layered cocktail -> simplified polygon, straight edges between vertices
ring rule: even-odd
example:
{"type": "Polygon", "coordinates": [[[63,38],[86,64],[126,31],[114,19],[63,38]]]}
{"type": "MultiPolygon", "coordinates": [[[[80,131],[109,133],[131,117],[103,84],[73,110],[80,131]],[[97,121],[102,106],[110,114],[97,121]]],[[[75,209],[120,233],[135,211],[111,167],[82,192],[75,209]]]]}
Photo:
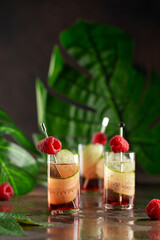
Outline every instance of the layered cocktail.
{"type": "Polygon", "coordinates": [[[58,213],[61,214],[73,213],[79,211],[80,201],[80,191],[79,168],[79,159],[78,154],[74,154],[66,149],[61,149],[62,145],[60,141],[52,136],[48,137],[45,126],[46,125],[42,124],[42,129],[45,134],[46,138],[38,142],[37,147],[41,152],[47,154],[48,178],[48,207],[52,214],[58,213]]]}
{"type": "Polygon", "coordinates": [[[104,199],[105,207],[108,209],[120,208],[123,209],[129,209],[133,208],[134,204],[135,190],[135,153],[133,152],[123,152],[116,153],[112,152],[108,153],[105,154],[104,175],[104,199]]]}
{"type": "Polygon", "coordinates": [[[80,143],[79,147],[80,161],[80,167],[81,171],[80,176],[80,181],[81,191],[96,191],[103,190],[104,167],[103,148],[104,150],[103,145],[99,144],[95,144],[81,145],[80,143]]]}
{"type": "Polygon", "coordinates": [[[80,180],[81,190],[82,192],[87,191],[101,191],[103,190],[104,182],[104,147],[107,143],[107,137],[105,134],[105,130],[108,124],[109,120],[110,119],[106,117],[104,118],[103,118],[101,131],[94,134],[92,138],[92,142],[87,145],[85,145],[79,144],[78,148],[80,157],[80,167],[81,171],[80,176],[81,182],[80,180]]]}
{"type": "Polygon", "coordinates": [[[49,155],[48,156],[48,206],[49,210],[53,213],[73,213],[78,211],[79,210],[80,200],[80,192],[79,171],[79,162],[78,155],[74,155],[70,152],[66,150],[61,150],[56,156],[58,163],[55,163],[55,160],[53,156],[49,155]]]}

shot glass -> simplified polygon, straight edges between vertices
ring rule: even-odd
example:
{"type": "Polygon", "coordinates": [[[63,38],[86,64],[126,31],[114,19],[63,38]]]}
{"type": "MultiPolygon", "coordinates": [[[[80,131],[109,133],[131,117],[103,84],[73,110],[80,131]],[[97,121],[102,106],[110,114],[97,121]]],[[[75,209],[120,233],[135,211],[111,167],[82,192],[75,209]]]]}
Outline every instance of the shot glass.
{"type": "Polygon", "coordinates": [[[51,212],[51,214],[69,214],[74,213],[79,211],[80,205],[80,186],[79,165],[79,159],[78,154],[74,154],[72,159],[66,158],[63,157],[63,161],[60,162],[62,163],[55,163],[55,160],[54,155],[48,155],[47,163],[48,165],[48,207],[51,212]]]}
{"type": "Polygon", "coordinates": [[[80,186],[81,192],[91,191],[93,192],[97,191],[101,192],[103,191],[104,181],[104,158],[103,153],[104,155],[104,149],[103,145],[99,144],[91,144],[85,145],[79,144],[78,147],[78,149],[80,157],[80,186]]]}
{"type": "Polygon", "coordinates": [[[133,152],[119,153],[107,152],[106,154],[105,152],[104,169],[104,200],[105,208],[108,209],[131,209],[134,207],[135,191],[135,153],[133,152]]]}

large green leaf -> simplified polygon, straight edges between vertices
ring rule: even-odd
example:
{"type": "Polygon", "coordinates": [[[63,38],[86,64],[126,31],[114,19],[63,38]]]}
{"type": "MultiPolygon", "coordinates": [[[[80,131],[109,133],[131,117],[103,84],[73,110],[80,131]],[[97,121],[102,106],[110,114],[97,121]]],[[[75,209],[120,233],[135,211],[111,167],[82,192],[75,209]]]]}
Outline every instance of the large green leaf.
{"type": "Polygon", "coordinates": [[[40,160],[40,155],[36,148],[28,139],[22,132],[14,123],[11,119],[4,111],[0,109],[0,183],[6,182],[10,182],[10,183],[14,189],[14,194],[24,194],[30,191],[35,187],[36,183],[36,178],[40,163],[40,161],[36,161],[33,155],[34,153],[40,160]],[[8,140],[12,139],[20,145],[18,145],[14,142],[8,140]],[[32,154],[31,154],[26,150],[29,150],[32,154]]]}
{"type": "Polygon", "coordinates": [[[35,187],[36,183],[36,177],[38,170],[38,165],[37,163],[30,153],[29,153],[24,149],[18,145],[14,143],[6,141],[2,139],[0,141],[0,181],[1,183],[6,182],[10,182],[10,183],[14,189],[14,193],[17,194],[24,194],[30,191],[35,187]]]}
{"type": "Polygon", "coordinates": [[[84,143],[89,142],[93,133],[100,129],[101,122],[104,116],[110,117],[110,123],[107,129],[108,138],[120,133],[117,124],[120,120],[126,122],[125,136],[130,144],[130,150],[136,150],[137,160],[145,171],[154,174],[160,174],[160,164],[158,152],[159,143],[160,125],[157,120],[160,111],[159,100],[160,79],[153,71],[148,85],[145,74],[131,65],[132,59],[133,44],[131,38],[125,33],[120,30],[104,25],[78,21],[75,25],[61,34],[60,38],[62,44],[66,50],[74,59],[73,63],[74,67],[66,63],[61,54],[58,46],[55,46],[51,58],[48,79],[48,84],[51,90],[46,94],[47,91],[39,79],[36,86],[39,95],[38,106],[38,112],[42,111],[41,117],[38,122],[45,121],[49,133],[59,137],[63,143],[63,147],[77,150],[77,144],[81,142],[84,143]]]}

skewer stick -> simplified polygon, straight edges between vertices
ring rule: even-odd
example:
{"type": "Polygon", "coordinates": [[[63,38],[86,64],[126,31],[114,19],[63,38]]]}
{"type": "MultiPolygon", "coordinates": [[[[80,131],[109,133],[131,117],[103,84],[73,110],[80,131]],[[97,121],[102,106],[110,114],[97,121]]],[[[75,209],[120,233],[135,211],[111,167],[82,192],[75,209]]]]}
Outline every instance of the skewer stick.
{"type": "Polygon", "coordinates": [[[105,117],[104,116],[102,123],[101,131],[99,132],[104,133],[107,126],[109,122],[109,118],[105,117]]]}
{"type": "MultiPolygon", "coordinates": [[[[125,123],[124,122],[120,122],[118,125],[120,128],[120,136],[123,137],[123,128],[125,127],[125,123]]],[[[123,156],[121,151],[120,153],[120,161],[121,163],[120,167],[120,171],[123,172],[123,156]]],[[[119,201],[120,199],[120,205],[122,202],[122,195],[121,193],[119,197],[120,197],[119,201]]]]}
{"type": "MultiPolygon", "coordinates": [[[[48,136],[45,124],[43,123],[40,124],[40,125],[45,136],[45,137],[49,137],[48,136]]],[[[56,171],[61,178],[62,178],[62,177],[56,166],[54,165],[56,171]]],[[[53,155],[55,163],[59,163],[58,162],[55,155],[53,155]]]]}
{"type": "MultiPolygon", "coordinates": [[[[41,123],[40,125],[45,136],[46,137],[48,137],[47,131],[44,123],[41,123]]],[[[54,164],[54,167],[56,171],[60,178],[62,178],[62,177],[56,166],[54,164]]],[[[53,154],[55,163],[59,163],[58,162],[55,155],[54,156],[53,154]]],[[[75,209],[75,204],[73,200],[72,202],[75,209]]]]}
{"type": "MultiPolygon", "coordinates": [[[[118,125],[120,128],[120,136],[123,137],[123,128],[125,127],[125,123],[124,122],[120,122],[118,125]]],[[[123,157],[122,152],[120,152],[120,156],[121,166],[121,172],[123,172],[123,166],[122,161],[123,163],[123,157]]]]}

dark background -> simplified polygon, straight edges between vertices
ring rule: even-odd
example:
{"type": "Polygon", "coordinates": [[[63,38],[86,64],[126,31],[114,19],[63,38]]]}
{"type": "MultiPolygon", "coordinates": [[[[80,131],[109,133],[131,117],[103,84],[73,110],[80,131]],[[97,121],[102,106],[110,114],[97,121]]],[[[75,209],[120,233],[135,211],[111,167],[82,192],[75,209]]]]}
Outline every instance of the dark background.
{"type": "Polygon", "coordinates": [[[158,1],[151,1],[148,4],[147,1],[101,0],[97,1],[69,0],[65,1],[61,0],[44,1],[2,1],[0,8],[0,79],[1,83],[0,90],[0,107],[8,113],[16,123],[31,140],[31,134],[38,131],[37,122],[36,102],[35,91],[35,81],[36,77],[40,77],[44,83],[46,83],[50,58],[52,49],[55,43],[58,43],[58,37],[60,32],[70,26],[79,18],[115,26],[129,33],[132,37],[135,44],[134,57],[133,62],[137,62],[145,66],[148,74],[153,67],[160,73],[160,13],[158,1]]]}
{"type": "MultiPolygon", "coordinates": [[[[138,63],[143,65],[149,75],[151,69],[154,68],[160,75],[160,6],[159,1],[148,1],[101,0],[69,0],[65,1],[61,0],[41,0],[37,1],[1,1],[0,4],[0,91],[0,107],[8,113],[14,121],[31,140],[33,132],[38,132],[35,89],[35,80],[38,76],[46,84],[51,52],[54,45],[59,42],[58,37],[61,31],[69,27],[79,18],[96,22],[103,23],[117,27],[123,30],[131,35],[135,44],[133,63],[138,63]]],[[[150,178],[146,173],[142,172],[143,179],[150,178]]],[[[160,181],[160,178],[156,177],[151,181],[155,182],[160,181]]],[[[141,176],[141,169],[139,173],[138,175],[141,176]]]]}

